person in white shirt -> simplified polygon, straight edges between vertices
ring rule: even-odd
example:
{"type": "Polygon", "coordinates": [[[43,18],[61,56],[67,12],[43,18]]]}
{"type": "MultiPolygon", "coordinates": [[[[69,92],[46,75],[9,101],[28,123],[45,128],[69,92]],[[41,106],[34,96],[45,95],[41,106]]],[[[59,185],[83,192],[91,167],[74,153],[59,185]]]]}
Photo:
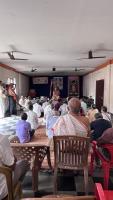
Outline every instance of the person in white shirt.
{"type": "Polygon", "coordinates": [[[49,104],[48,101],[45,101],[42,105],[42,106],[43,111],[48,104],[49,104]]]}
{"type": "MultiPolygon", "coordinates": [[[[19,160],[21,161],[16,162],[16,158],[14,156],[11,148],[10,143],[7,137],[8,136],[5,136],[1,134],[0,135],[0,166],[5,166],[3,165],[10,167],[13,171],[14,174],[13,179],[13,183],[14,185],[17,184],[18,181],[22,178],[29,168],[29,166],[28,162],[24,160],[19,160]]],[[[3,198],[7,197],[8,193],[7,185],[5,175],[1,174],[0,175],[0,200],[5,199],[3,198]]]]}
{"type": "Polygon", "coordinates": [[[67,101],[65,99],[63,103],[60,107],[59,110],[61,113],[61,115],[64,115],[68,113],[68,108],[67,101]]]}
{"type": "Polygon", "coordinates": [[[103,119],[110,121],[111,121],[111,116],[107,111],[107,107],[106,106],[102,106],[101,109],[101,113],[103,117],[103,119]]]}
{"type": "Polygon", "coordinates": [[[25,107],[27,111],[29,107],[29,105],[31,101],[30,97],[29,97],[25,99],[25,107]]]}
{"type": "Polygon", "coordinates": [[[33,111],[37,114],[38,118],[42,116],[41,115],[43,111],[42,107],[39,103],[39,99],[33,106],[33,111]]]}
{"type": "Polygon", "coordinates": [[[44,118],[46,122],[48,118],[49,117],[53,115],[52,108],[51,100],[48,105],[45,107],[44,112],[44,118]]]}
{"type": "Polygon", "coordinates": [[[21,96],[19,100],[19,106],[20,104],[23,108],[25,105],[25,100],[23,96],[21,96]]]}
{"type": "Polygon", "coordinates": [[[32,132],[34,129],[34,133],[35,131],[38,127],[39,126],[37,114],[33,111],[33,106],[31,103],[29,106],[29,111],[27,112],[27,116],[28,116],[27,120],[31,125],[32,132]]]}
{"type": "Polygon", "coordinates": [[[81,108],[82,108],[85,115],[87,114],[87,105],[84,101],[83,99],[80,99],[81,104],[81,108]]]}

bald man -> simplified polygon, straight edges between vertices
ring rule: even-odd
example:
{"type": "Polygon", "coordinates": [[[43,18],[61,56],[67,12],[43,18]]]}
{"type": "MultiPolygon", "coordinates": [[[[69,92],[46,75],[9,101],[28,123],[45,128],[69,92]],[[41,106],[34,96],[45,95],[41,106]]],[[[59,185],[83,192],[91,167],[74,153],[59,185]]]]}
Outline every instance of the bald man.
{"type": "Polygon", "coordinates": [[[69,111],[68,114],[65,115],[60,117],[58,121],[57,121],[53,127],[54,135],[74,135],[78,136],[85,137],[88,135],[89,129],[89,120],[85,117],[80,115],[80,110],[81,104],[79,100],[80,99],[75,98],[71,98],[68,103],[68,107],[69,111]]]}

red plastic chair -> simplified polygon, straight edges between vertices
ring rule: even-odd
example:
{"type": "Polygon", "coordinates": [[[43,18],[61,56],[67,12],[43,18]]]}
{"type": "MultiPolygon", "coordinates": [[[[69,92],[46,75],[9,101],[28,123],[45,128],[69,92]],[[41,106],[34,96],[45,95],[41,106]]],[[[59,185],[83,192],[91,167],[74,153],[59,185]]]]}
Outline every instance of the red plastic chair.
{"type": "Polygon", "coordinates": [[[113,200],[113,191],[109,190],[103,190],[102,185],[100,183],[96,183],[95,186],[95,192],[96,200],[113,200]]]}
{"type": "Polygon", "coordinates": [[[113,144],[104,144],[99,146],[105,149],[107,149],[107,150],[110,154],[111,159],[110,160],[105,158],[102,154],[98,149],[97,142],[95,141],[93,141],[92,144],[93,151],[91,155],[90,171],[91,176],[93,174],[94,166],[94,161],[97,156],[101,161],[102,165],[102,166],[104,173],[104,189],[108,189],[109,177],[110,168],[113,168],[113,144]]]}

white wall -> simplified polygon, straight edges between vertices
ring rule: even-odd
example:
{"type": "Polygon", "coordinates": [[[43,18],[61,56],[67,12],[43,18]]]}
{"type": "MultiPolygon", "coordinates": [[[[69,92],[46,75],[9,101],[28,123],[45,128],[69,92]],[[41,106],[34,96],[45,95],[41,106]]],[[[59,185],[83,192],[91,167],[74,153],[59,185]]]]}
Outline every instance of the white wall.
{"type": "Polygon", "coordinates": [[[18,72],[16,72],[12,70],[10,70],[0,66],[0,80],[4,82],[5,83],[7,83],[7,79],[10,78],[16,78],[16,85],[17,95],[20,95],[18,96],[22,95],[26,96],[28,95],[29,85],[29,77],[25,76],[18,72]]]}
{"type": "Polygon", "coordinates": [[[84,75],[83,82],[83,95],[86,96],[92,96],[95,100],[96,94],[96,81],[99,80],[104,79],[104,105],[107,106],[108,110],[108,111],[113,113],[113,77],[112,79],[113,75],[113,65],[107,65],[107,67],[101,69],[91,73],[85,76],[84,75]]]}

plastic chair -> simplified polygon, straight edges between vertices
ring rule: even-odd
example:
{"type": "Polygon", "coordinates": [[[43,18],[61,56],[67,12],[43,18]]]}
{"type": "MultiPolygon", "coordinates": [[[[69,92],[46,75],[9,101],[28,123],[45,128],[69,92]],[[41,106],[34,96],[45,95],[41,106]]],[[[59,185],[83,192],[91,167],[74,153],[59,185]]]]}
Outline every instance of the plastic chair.
{"type": "Polygon", "coordinates": [[[89,146],[89,142],[90,142],[88,137],[84,137],[70,136],[67,135],[63,136],[55,136],[53,137],[54,143],[54,154],[55,158],[54,175],[54,194],[58,193],[57,192],[57,177],[58,169],[77,170],[83,170],[84,172],[84,173],[85,193],[88,194],[88,158],[89,146]]]}
{"type": "Polygon", "coordinates": [[[109,153],[111,158],[109,159],[105,158],[105,156],[100,152],[98,148],[97,143],[96,141],[93,141],[92,144],[93,151],[91,155],[90,171],[91,175],[93,174],[94,166],[94,161],[97,156],[101,161],[102,165],[102,166],[104,173],[104,189],[108,189],[109,177],[110,168],[113,168],[113,144],[103,144],[98,147],[100,147],[107,150],[109,153]]]}
{"type": "Polygon", "coordinates": [[[109,190],[103,190],[102,185],[100,183],[96,183],[95,186],[95,195],[97,200],[113,200],[113,191],[109,190]]]}
{"type": "Polygon", "coordinates": [[[0,173],[4,174],[6,178],[7,185],[8,191],[8,196],[4,199],[7,200],[14,200],[18,195],[19,199],[20,199],[22,195],[21,183],[19,180],[18,183],[15,185],[13,185],[12,175],[12,171],[9,167],[1,166],[0,167],[0,173]]]}

